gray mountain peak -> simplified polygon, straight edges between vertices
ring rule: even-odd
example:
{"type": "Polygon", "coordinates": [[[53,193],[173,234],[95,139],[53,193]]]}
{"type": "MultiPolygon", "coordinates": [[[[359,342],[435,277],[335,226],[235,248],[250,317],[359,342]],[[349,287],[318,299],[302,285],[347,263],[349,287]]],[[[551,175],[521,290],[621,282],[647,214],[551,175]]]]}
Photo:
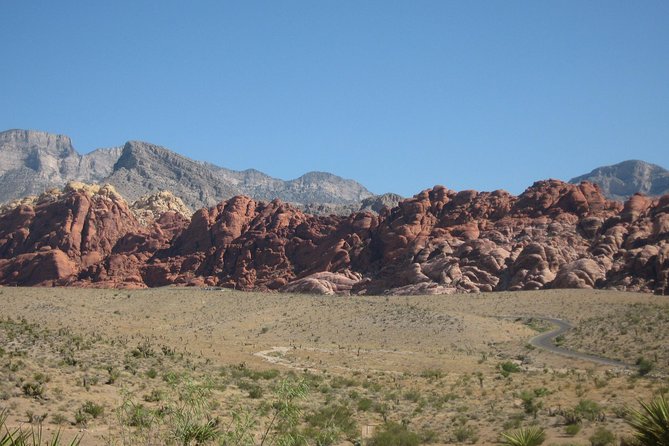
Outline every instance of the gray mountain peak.
{"type": "Polygon", "coordinates": [[[629,160],[613,165],[599,167],[587,174],[576,177],[570,180],[571,183],[578,183],[582,181],[597,183],[608,198],[618,200],[624,200],[636,193],[641,193],[652,196],[658,196],[669,193],[669,171],[660,166],[638,160],[629,160]]]}
{"type": "Polygon", "coordinates": [[[213,205],[234,195],[245,194],[255,199],[268,201],[277,198],[300,205],[327,203],[335,205],[352,204],[374,196],[359,183],[324,172],[309,172],[296,179],[287,181],[275,178],[254,169],[235,171],[204,162],[193,160],[160,146],[140,141],[129,141],[121,147],[99,149],[81,156],[73,147],[69,137],[36,131],[24,130],[10,130],[0,133],[0,203],[65,185],[69,180],[111,184],[130,202],[147,195],[162,191],[169,191],[181,198],[192,210],[213,205]]]}

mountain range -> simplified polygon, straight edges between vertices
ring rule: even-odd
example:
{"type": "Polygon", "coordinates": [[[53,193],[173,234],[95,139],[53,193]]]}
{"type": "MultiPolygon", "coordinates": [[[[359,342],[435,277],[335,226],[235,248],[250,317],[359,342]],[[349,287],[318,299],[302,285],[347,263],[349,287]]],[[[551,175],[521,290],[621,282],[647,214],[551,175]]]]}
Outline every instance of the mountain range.
{"type": "Polygon", "coordinates": [[[628,160],[614,165],[598,167],[589,173],[570,179],[571,183],[577,184],[583,181],[587,181],[598,184],[608,198],[622,201],[636,193],[640,193],[650,196],[659,196],[669,193],[669,171],[660,166],[638,160],[628,160]]]}
{"type": "Polygon", "coordinates": [[[185,204],[193,210],[211,206],[237,195],[246,195],[258,200],[270,201],[276,198],[299,205],[323,205],[330,210],[349,209],[357,210],[363,205],[362,200],[374,200],[375,196],[361,184],[326,172],[309,172],[296,179],[286,181],[275,178],[253,169],[237,171],[190,159],[160,146],[138,141],[127,141],[122,147],[104,148],[82,155],[75,150],[69,137],[31,130],[9,130],[0,133],[0,203],[22,198],[28,195],[37,195],[52,188],[61,188],[71,181],[90,183],[110,184],[129,201],[161,191],[169,191],[182,199],[185,204]]]}
{"type": "Polygon", "coordinates": [[[669,294],[669,194],[657,198],[637,193],[660,194],[666,190],[666,170],[637,160],[600,168],[570,184],[559,180],[539,180],[517,197],[501,189],[492,192],[454,191],[438,185],[406,199],[394,194],[375,196],[357,182],[326,173],[312,172],[287,182],[254,170],[236,171],[193,160],[153,144],[131,141],[119,147],[78,154],[67,136],[22,130],[0,132],[0,201],[14,201],[0,207],[0,285],[127,287],[151,287],[171,285],[218,286],[241,289],[332,294],[433,294],[553,288],[611,288],[669,294]],[[604,192],[620,197],[634,194],[624,201],[608,199],[604,192]]]}

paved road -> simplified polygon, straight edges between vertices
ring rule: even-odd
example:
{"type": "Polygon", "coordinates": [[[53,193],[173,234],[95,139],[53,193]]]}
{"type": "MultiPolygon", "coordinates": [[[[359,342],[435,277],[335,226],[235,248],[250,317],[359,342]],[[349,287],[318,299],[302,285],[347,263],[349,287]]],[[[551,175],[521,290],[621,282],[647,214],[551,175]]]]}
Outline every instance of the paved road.
{"type": "Polygon", "coordinates": [[[634,369],[635,367],[625,363],[618,361],[594,355],[587,354],[571,350],[560,346],[556,346],[554,342],[556,338],[573,328],[570,324],[563,320],[551,318],[538,318],[558,326],[555,329],[541,334],[531,339],[529,343],[534,346],[554,353],[569,357],[593,362],[614,367],[630,369],[634,369]]]}

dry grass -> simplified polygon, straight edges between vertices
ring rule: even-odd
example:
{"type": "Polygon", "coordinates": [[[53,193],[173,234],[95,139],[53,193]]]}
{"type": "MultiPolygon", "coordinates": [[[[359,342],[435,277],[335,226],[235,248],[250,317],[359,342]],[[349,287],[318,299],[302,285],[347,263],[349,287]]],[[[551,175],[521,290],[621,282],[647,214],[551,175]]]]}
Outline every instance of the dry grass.
{"type": "Polygon", "coordinates": [[[554,291],[447,296],[393,297],[317,297],[168,288],[140,291],[0,288],[0,408],[8,409],[10,426],[42,421],[46,432],[62,429],[65,439],[84,431],[83,444],[160,444],[174,442],[176,414],[186,407],[203,407],[192,418],[203,424],[211,420],[221,434],[234,426],[233,415],[247,413],[256,423],[252,431],[258,441],[270,422],[280,383],[305,381],[310,391],[294,404],[302,411],[292,430],[306,436],[310,444],[338,437],[334,444],[345,444],[387,421],[405,425],[424,443],[441,444],[464,443],[490,444],[499,441],[500,433],[521,426],[539,425],[546,430],[546,444],[589,444],[588,438],[600,427],[622,436],[629,432],[623,419],[623,408],[666,390],[666,379],[653,374],[643,377],[529,348],[526,341],[546,326],[530,317],[557,317],[571,321],[578,328],[565,339],[565,344],[587,352],[631,361],[642,355],[656,359],[658,373],[666,368],[666,326],[669,302],[653,296],[601,291],[554,291]],[[567,435],[566,422],[575,409],[582,426],[573,437],[567,435]],[[631,327],[655,327],[656,333],[631,327]]]}

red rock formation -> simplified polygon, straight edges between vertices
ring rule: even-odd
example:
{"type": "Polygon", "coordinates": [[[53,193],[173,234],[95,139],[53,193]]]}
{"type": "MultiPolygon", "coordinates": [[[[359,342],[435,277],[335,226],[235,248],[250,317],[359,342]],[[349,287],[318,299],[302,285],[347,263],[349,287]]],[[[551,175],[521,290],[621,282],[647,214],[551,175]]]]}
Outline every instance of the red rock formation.
{"type": "Polygon", "coordinates": [[[380,215],[363,212],[344,217],[309,215],[278,201],[265,203],[238,196],[211,208],[198,210],[190,220],[171,210],[140,224],[123,199],[110,188],[70,187],[64,194],[28,201],[0,212],[0,284],[106,286],[216,285],[236,288],[331,294],[393,293],[398,294],[471,292],[569,287],[613,288],[669,294],[669,196],[654,200],[637,194],[624,204],[605,200],[598,187],[588,183],[573,185],[554,180],[537,182],[517,198],[505,192],[451,191],[441,186],[422,192],[380,215]]]}

